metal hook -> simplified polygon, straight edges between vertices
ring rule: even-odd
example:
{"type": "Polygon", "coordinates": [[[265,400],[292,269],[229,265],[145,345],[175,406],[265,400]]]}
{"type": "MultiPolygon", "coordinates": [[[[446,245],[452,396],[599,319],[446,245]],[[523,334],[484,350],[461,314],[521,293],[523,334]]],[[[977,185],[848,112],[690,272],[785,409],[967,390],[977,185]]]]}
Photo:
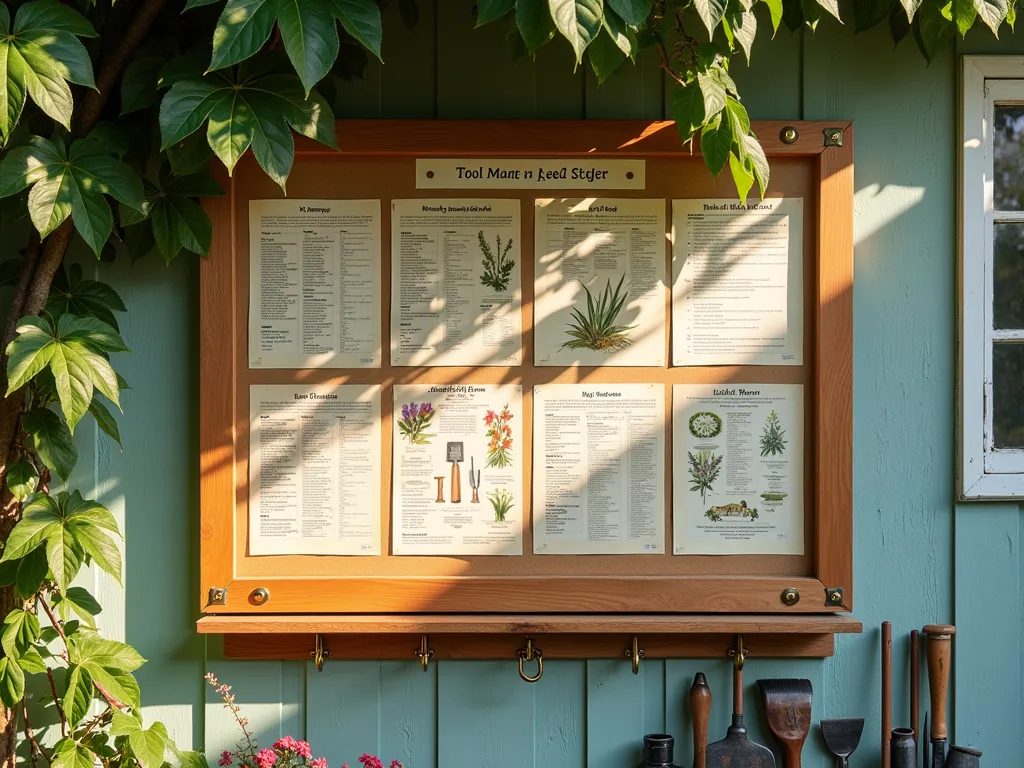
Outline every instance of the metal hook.
{"type": "Polygon", "coordinates": [[[416,657],[420,659],[423,672],[427,672],[430,659],[434,656],[434,650],[429,647],[428,635],[422,635],[419,649],[414,652],[416,657]]]}
{"type": "Polygon", "coordinates": [[[736,635],[736,647],[728,651],[728,656],[733,659],[736,668],[742,670],[745,659],[749,653],[749,649],[744,648],[742,635],[736,635]]]}
{"type": "Polygon", "coordinates": [[[645,656],[645,651],[639,648],[637,635],[632,637],[632,649],[627,649],[625,653],[626,657],[632,660],[632,671],[634,675],[638,674],[640,667],[640,662],[645,656]]]}
{"type": "Polygon", "coordinates": [[[543,674],[543,663],[542,659],[543,653],[541,649],[534,647],[533,643],[533,639],[528,637],[526,647],[518,649],[517,654],[519,660],[518,665],[520,677],[525,681],[530,683],[537,682],[543,674]],[[535,661],[537,662],[537,674],[531,677],[526,674],[524,670],[524,661],[535,661]]]}
{"type": "Polygon", "coordinates": [[[331,654],[330,650],[324,647],[323,635],[319,633],[315,635],[315,641],[314,650],[310,652],[309,656],[314,662],[318,671],[322,671],[325,658],[330,658],[331,654]]]}

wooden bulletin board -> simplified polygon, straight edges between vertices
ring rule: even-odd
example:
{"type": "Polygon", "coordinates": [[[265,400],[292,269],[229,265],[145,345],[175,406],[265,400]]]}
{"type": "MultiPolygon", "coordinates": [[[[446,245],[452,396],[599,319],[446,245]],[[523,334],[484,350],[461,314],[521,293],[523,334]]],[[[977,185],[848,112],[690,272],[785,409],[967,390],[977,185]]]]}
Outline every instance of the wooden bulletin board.
{"type": "MultiPolygon", "coordinates": [[[[252,370],[248,369],[249,200],[280,198],[282,193],[247,154],[226,184],[227,196],[206,203],[214,225],[214,247],[201,269],[201,391],[202,609],[207,614],[325,615],[362,614],[812,614],[852,610],[852,203],[853,193],[852,124],[844,122],[754,123],[754,129],[772,162],[769,195],[804,198],[804,364],[800,366],[734,366],[638,368],[533,367],[534,198],[580,195],[572,190],[484,189],[450,191],[416,188],[416,158],[610,157],[646,159],[646,189],[601,192],[609,197],[663,198],[670,222],[672,199],[736,196],[727,173],[715,181],[698,155],[681,146],[673,123],[613,122],[340,121],[337,127],[340,153],[300,141],[287,191],[292,199],[381,199],[382,368],[376,369],[252,370]],[[805,554],[801,556],[701,556],[659,555],[532,555],[531,466],[532,386],[549,382],[655,382],[666,387],[666,467],[671,468],[671,387],[673,383],[802,383],[805,403],[805,554]],[[378,557],[248,555],[248,409],[250,384],[382,383],[382,554],[378,557]],[[395,556],[391,554],[392,387],[397,383],[521,383],[523,390],[524,539],[522,556],[395,556]],[[524,365],[515,367],[391,367],[388,346],[391,313],[390,200],[442,196],[518,198],[521,202],[524,365]],[[781,595],[794,588],[802,598],[788,605],[781,595]],[[266,601],[251,598],[260,587],[270,594],[266,601]],[[790,127],[799,135],[792,143],[782,140],[790,127]]],[[[671,470],[666,471],[665,537],[671,542],[671,470]]],[[[665,283],[670,284],[670,247],[665,248],[665,283]]],[[[666,352],[672,334],[665,328],[666,352]]]]}

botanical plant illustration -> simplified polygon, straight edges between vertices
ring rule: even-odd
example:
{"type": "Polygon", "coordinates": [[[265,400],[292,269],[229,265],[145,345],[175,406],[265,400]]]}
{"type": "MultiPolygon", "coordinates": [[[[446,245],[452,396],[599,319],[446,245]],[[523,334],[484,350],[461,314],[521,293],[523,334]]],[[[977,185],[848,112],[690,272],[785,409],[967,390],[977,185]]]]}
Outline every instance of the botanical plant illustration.
{"type": "Polygon", "coordinates": [[[721,432],[723,424],[721,419],[717,414],[710,412],[697,412],[690,417],[688,425],[690,433],[695,437],[701,439],[709,439],[718,436],[721,432]]]}
{"type": "Polygon", "coordinates": [[[713,522],[719,522],[725,517],[739,517],[746,518],[752,521],[759,517],[757,508],[749,508],[745,501],[741,500],[738,504],[734,503],[711,507],[705,512],[705,516],[713,522]]]}
{"type": "Polygon", "coordinates": [[[511,423],[513,415],[506,404],[501,411],[488,410],[484,418],[485,423],[488,427],[485,434],[488,438],[487,453],[485,467],[506,468],[512,466],[512,455],[511,451],[513,443],[511,423]]]}
{"type": "Polygon", "coordinates": [[[773,408],[766,420],[760,440],[761,452],[761,456],[777,456],[783,454],[788,441],[784,439],[785,431],[782,427],[776,411],[773,408]]]}
{"type": "Polygon", "coordinates": [[[616,325],[616,319],[628,296],[628,292],[622,289],[625,274],[624,273],[613,291],[608,279],[605,287],[596,299],[586,285],[582,286],[586,294],[587,302],[587,311],[585,315],[577,308],[572,309],[572,319],[567,325],[566,334],[572,338],[561,346],[573,349],[585,348],[597,351],[612,352],[624,349],[632,344],[629,334],[636,326],[616,325]]]}
{"type": "Polygon", "coordinates": [[[505,522],[506,516],[509,511],[513,506],[513,496],[511,492],[503,488],[499,488],[488,493],[487,497],[493,509],[495,518],[495,522],[505,522]]]}
{"type": "Polygon", "coordinates": [[[434,435],[427,430],[436,412],[430,402],[420,404],[413,402],[402,405],[401,416],[398,422],[400,432],[412,445],[429,445],[434,435]]]}
{"type": "Polygon", "coordinates": [[[508,289],[511,273],[515,265],[515,261],[506,257],[514,244],[511,237],[503,247],[500,234],[496,234],[496,246],[493,251],[487,241],[483,229],[478,234],[479,246],[483,255],[482,263],[484,270],[480,278],[482,284],[498,292],[503,292],[508,289]]]}
{"type": "Polygon", "coordinates": [[[713,483],[717,480],[723,460],[723,456],[715,454],[711,451],[699,451],[695,453],[687,451],[687,456],[689,464],[689,472],[692,484],[690,491],[700,492],[702,503],[706,497],[706,493],[713,490],[713,483]]]}
{"type": "MultiPolygon", "coordinates": [[[[249,728],[249,720],[241,714],[241,709],[235,702],[235,696],[231,692],[231,686],[221,683],[214,673],[207,673],[205,679],[222,699],[242,733],[242,741],[238,743],[234,751],[224,750],[217,761],[220,768],[228,768],[236,764],[241,768],[328,768],[328,760],[324,757],[313,758],[311,745],[303,740],[297,740],[289,735],[281,737],[269,748],[259,749],[258,741],[249,728]]],[[[383,763],[378,757],[368,754],[364,754],[357,759],[363,768],[384,768],[383,763]]],[[[401,762],[394,760],[390,763],[390,768],[404,768],[401,762]]],[[[349,763],[342,763],[340,768],[349,768],[349,763]]]]}

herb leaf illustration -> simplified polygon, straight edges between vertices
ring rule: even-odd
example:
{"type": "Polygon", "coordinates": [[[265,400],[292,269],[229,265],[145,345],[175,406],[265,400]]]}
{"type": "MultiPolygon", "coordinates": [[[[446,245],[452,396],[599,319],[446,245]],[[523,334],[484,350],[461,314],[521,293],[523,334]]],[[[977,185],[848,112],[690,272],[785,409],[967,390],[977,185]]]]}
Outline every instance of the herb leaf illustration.
{"type": "Polygon", "coordinates": [[[785,435],[785,431],[782,427],[776,411],[773,408],[766,420],[762,435],[760,438],[761,456],[777,456],[783,454],[788,441],[784,439],[785,435]]]}
{"type": "Polygon", "coordinates": [[[496,234],[496,249],[492,251],[482,229],[478,234],[479,245],[484,258],[482,262],[484,270],[480,278],[482,284],[498,292],[505,292],[508,288],[511,274],[516,261],[506,258],[514,243],[510,237],[503,248],[500,234],[496,234]]]}
{"type": "Polygon", "coordinates": [[[596,299],[586,286],[583,286],[587,299],[587,311],[585,316],[578,308],[572,308],[572,318],[565,333],[572,338],[561,346],[572,349],[584,348],[599,351],[612,352],[624,349],[633,343],[628,334],[637,326],[616,325],[616,319],[628,296],[628,291],[621,290],[625,275],[624,273],[613,291],[608,279],[605,287],[596,299]]]}

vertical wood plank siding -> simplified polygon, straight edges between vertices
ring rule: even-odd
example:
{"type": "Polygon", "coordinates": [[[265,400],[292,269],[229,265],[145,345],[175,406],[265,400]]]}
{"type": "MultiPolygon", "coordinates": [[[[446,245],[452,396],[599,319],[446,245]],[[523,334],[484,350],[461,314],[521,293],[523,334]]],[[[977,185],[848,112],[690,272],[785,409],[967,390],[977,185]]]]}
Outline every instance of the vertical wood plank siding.
{"type": "MultiPolygon", "coordinates": [[[[1020,507],[1012,504],[953,505],[954,262],[956,85],[952,51],[926,67],[909,40],[893,52],[884,30],[854,36],[826,19],[815,36],[779,31],[775,41],[757,40],[752,70],[737,61],[732,70],[754,119],[852,119],[856,121],[855,445],[855,550],[858,615],[868,629],[863,636],[837,637],[835,658],[822,662],[758,660],[755,655],[747,665],[746,705],[752,736],[768,744],[755,681],[761,676],[807,677],[815,687],[814,717],[867,716],[859,764],[877,764],[879,679],[878,623],[893,620],[896,639],[896,724],[907,720],[906,631],[929,622],[957,621],[953,728],[957,739],[984,747],[988,766],[1019,765],[1019,730],[1023,721],[1024,545],[1020,507]]],[[[196,267],[192,260],[106,265],[82,256],[82,263],[118,288],[130,308],[122,331],[135,353],[118,361],[132,389],[125,393],[124,454],[90,427],[81,429],[78,479],[127,521],[127,589],[123,596],[106,584],[95,583],[106,610],[101,619],[151,659],[140,675],[149,715],[165,720],[180,743],[205,748],[212,757],[238,740],[228,714],[200,679],[209,669],[231,684],[263,745],[286,733],[307,737],[335,768],[369,750],[416,768],[572,768],[634,765],[643,733],[666,730],[677,736],[679,763],[691,764],[687,694],[695,671],[706,672],[714,694],[710,739],[723,737],[731,710],[728,661],[649,660],[634,677],[627,660],[551,661],[536,686],[519,681],[514,661],[432,663],[424,674],[410,652],[410,662],[327,662],[322,673],[306,662],[240,662],[221,659],[218,640],[201,641],[194,633],[198,538],[196,267]]],[[[502,21],[475,32],[471,0],[419,0],[419,24],[413,32],[404,28],[396,1],[385,6],[384,66],[371,61],[363,77],[340,86],[338,114],[351,117],[523,118],[659,118],[670,114],[671,90],[648,53],[598,87],[587,62],[574,72],[569,47],[558,40],[532,60],[511,58],[502,21]]],[[[971,36],[960,50],[1024,53],[1024,40],[983,43],[971,36]]],[[[805,747],[805,766],[830,765],[814,733],[805,747]]]]}

